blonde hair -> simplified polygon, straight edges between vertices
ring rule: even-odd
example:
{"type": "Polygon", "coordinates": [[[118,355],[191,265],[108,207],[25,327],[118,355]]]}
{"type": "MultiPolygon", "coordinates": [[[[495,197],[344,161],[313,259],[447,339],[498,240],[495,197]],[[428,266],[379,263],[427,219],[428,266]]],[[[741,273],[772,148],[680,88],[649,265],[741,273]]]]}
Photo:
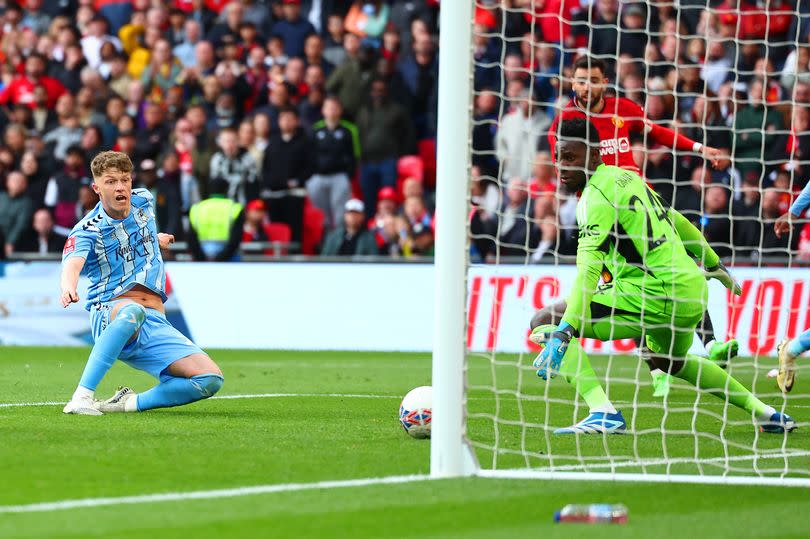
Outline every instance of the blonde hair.
{"type": "Polygon", "coordinates": [[[111,169],[115,169],[121,172],[131,172],[133,169],[133,165],[128,155],[122,152],[110,151],[105,151],[98,154],[93,160],[91,164],[91,171],[95,181],[98,179],[106,172],[111,169]]]}

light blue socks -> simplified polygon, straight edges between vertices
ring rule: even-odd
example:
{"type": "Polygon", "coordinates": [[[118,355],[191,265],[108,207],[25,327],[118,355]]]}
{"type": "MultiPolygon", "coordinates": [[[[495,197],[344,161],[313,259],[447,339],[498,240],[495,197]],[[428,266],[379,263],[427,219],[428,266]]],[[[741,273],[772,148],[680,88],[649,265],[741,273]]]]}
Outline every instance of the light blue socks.
{"type": "Polygon", "coordinates": [[[791,355],[795,357],[799,356],[810,348],[810,329],[807,329],[788,343],[788,350],[791,355]]]}
{"type": "Polygon", "coordinates": [[[223,384],[224,380],[222,376],[215,374],[206,374],[187,378],[174,377],[168,376],[161,383],[146,391],[137,395],[137,411],[143,411],[151,409],[179,406],[210,397],[219,391],[223,384]]]}
{"type": "Polygon", "coordinates": [[[140,329],[146,318],[146,309],[139,304],[131,303],[121,308],[116,317],[101,334],[95,343],[88,360],[79,383],[80,386],[94,392],[100,382],[115,362],[123,349],[135,333],[140,329]]]}

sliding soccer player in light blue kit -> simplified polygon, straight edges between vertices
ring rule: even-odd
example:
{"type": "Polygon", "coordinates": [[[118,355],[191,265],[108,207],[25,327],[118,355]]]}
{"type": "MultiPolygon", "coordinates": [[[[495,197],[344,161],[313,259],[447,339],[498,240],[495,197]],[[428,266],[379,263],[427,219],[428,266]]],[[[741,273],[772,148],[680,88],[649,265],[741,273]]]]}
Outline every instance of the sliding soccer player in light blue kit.
{"type": "MultiPolygon", "coordinates": [[[[810,348],[810,328],[806,330],[792,340],[784,339],[777,347],[779,366],[777,378],[777,385],[782,392],[787,393],[791,391],[795,378],[795,359],[810,348]]],[[[788,232],[792,229],[794,220],[799,218],[804,211],[810,204],[810,183],[808,183],[786,213],[777,219],[774,225],[775,234],[781,238],[784,233],[788,232]]]]}
{"type": "Polygon", "coordinates": [[[64,308],[79,300],[76,284],[83,270],[90,280],[86,307],[90,314],[94,345],[76,390],[63,412],[67,414],[98,415],[111,412],[135,412],[182,405],[213,396],[223,385],[223,375],[213,360],[167,321],[163,304],[166,300],[164,264],[159,250],[174,241],[173,236],[157,233],[151,194],[145,189],[132,189],[132,163],[126,154],[118,152],[102,152],[92,160],[93,190],[101,197],[98,205],[72,229],[63,252],[61,287],[61,301],[64,308]],[[117,359],[152,375],[160,383],[139,395],[128,388],[121,388],[107,401],[94,400],[95,389],[117,359]]]}

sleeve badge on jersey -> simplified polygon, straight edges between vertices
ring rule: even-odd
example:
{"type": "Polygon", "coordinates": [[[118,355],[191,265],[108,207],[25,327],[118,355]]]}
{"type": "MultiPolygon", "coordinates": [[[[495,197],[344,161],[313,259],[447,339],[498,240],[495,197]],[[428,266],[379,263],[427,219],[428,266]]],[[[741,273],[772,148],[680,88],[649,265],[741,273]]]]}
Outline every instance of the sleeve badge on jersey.
{"type": "Polygon", "coordinates": [[[66,241],[63,250],[63,255],[70,253],[75,251],[75,247],[76,239],[74,235],[73,237],[69,237],[66,241]]]}
{"type": "Polygon", "coordinates": [[[613,116],[611,119],[612,124],[618,128],[622,128],[624,126],[625,122],[621,117],[617,116],[613,116]]]}

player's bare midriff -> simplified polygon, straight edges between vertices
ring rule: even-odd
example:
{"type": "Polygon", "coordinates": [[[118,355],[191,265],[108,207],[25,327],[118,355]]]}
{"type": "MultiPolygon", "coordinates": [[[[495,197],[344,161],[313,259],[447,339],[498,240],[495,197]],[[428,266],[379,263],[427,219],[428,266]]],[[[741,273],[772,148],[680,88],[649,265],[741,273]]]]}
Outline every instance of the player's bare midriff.
{"type": "Polygon", "coordinates": [[[157,310],[163,313],[165,313],[163,302],[161,296],[141,285],[137,284],[129,290],[114,298],[114,300],[129,299],[134,301],[145,307],[157,310]]]}

